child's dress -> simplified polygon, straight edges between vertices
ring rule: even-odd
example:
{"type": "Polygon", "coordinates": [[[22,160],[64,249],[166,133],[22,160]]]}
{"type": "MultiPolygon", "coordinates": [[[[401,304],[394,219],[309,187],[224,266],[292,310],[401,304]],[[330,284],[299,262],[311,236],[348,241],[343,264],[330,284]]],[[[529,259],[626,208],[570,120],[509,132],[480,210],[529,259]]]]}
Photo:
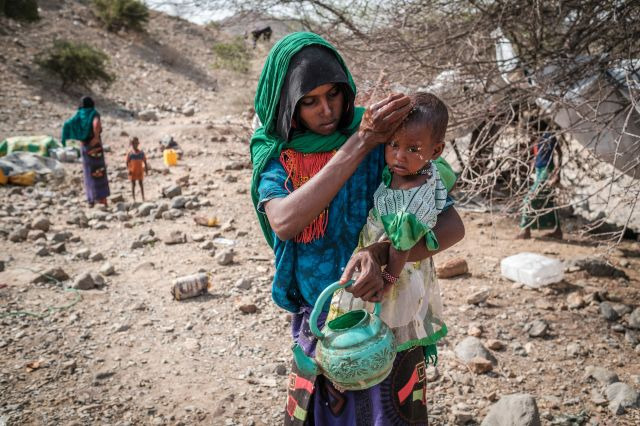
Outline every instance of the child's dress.
{"type": "MultiPolygon", "coordinates": [[[[438,214],[445,208],[447,192],[436,167],[432,162],[431,167],[432,175],[423,185],[405,190],[389,188],[392,176],[387,167],[383,172],[383,181],[374,194],[374,206],[370,211],[365,225],[360,234],[357,250],[383,239],[389,239],[395,248],[403,251],[412,248],[424,236],[430,251],[438,248],[437,240],[432,230],[436,223],[438,214]]],[[[398,282],[389,289],[382,300],[381,318],[392,330],[395,335],[398,353],[417,345],[426,346],[433,345],[448,332],[442,317],[442,304],[432,259],[430,258],[422,261],[407,263],[399,276],[398,282]]],[[[373,304],[353,297],[351,293],[339,289],[334,294],[331,304],[327,322],[348,311],[362,308],[372,311],[373,304]]]]}
{"type": "Polygon", "coordinates": [[[144,176],[144,165],[146,158],[144,152],[141,150],[138,151],[130,150],[127,154],[126,158],[128,167],[129,180],[134,181],[139,181],[143,180],[144,176]]]}

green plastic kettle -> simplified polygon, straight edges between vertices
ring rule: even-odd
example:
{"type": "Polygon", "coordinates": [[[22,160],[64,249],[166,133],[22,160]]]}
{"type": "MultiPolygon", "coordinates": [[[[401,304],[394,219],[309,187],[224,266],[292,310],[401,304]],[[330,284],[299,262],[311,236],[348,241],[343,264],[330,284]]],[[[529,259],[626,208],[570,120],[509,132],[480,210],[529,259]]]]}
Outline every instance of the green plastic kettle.
{"type": "Polygon", "coordinates": [[[327,298],[331,296],[336,289],[353,284],[353,280],[342,286],[337,282],[330,285],[318,297],[309,320],[311,330],[318,340],[315,359],[307,356],[298,344],[293,344],[294,359],[300,371],[307,376],[322,374],[330,380],[338,390],[363,390],[382,382],[391,371],[396,354],[396,345],[393,333],[390,329],[379,317],[381,307],[380,303],[375,303],[373,314],[363,309],[350,311],[326,323],[321,332],[318,328],[317,321],[327,298]]]}

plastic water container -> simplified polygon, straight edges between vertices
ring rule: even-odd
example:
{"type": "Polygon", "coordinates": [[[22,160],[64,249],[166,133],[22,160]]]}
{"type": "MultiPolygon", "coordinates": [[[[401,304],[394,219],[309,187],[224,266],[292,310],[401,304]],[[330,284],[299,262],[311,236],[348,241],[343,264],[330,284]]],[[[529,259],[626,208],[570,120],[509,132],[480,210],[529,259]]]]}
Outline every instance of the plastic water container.
{"type": "Polygon", "coordinates": [[[501,262],[501,274],[508,279],[521,283],[532,288],[536,288],[563,280],[564,270],[564,266],[559,260],[532,253],[524,252],[503,259],[501,262]]]}
{"type": "Polygon", "coordinates": [[[176,151],[172,149],[165,149],[163,152],[163,158],[165,165],[169,166],[173,166],[177,165],[178,156],[176,151]]]}

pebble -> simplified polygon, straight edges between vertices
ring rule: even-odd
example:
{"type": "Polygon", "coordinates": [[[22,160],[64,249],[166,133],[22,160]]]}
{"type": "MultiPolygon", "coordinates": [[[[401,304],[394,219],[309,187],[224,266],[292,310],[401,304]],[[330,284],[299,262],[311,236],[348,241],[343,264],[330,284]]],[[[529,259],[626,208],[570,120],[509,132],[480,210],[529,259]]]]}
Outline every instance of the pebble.
{"type": "Polygon", "coordinates": [[[490,351],[486,349],[482,343],[478,338],[471,336],[467,337],[456,345],[454,350],[456,357],[466,363],[470,362],[474,357],[480,357],[489,360],[493,365],[497,364],[496,358],[492,355],[490,351]]]}
{"type": "Polygon", "coordinates": [[[96,284],[91,274],[87,272],[85,272],[76,277],[72,285],[72,288],[82,290],[87,290],[95,288],[96,284]]]}
{"type": "Polygon", "coordinates": [[[609,409],[613,414],[618,415],[624,414],[627,408],[636,408],[640,406],[640,400],[638,392],[628,385],[620,382],[609,384],[605,391],[605,394],[609,403],[609,409]]]}
{"type": "Polygon", "coordinates": [[[585,380],[592,378],[599,382],[600,384],[604,385],[608,385],[614,383],[619,382],[619,379],[616,373],[608,370],[602,367],[594,366],[587,366],[583,378],[585,380]]]}
{"type": "Polygon", "coordinates": [[[252,280],[249,278],[244,277],[239,279],[235,282],[235,288],[242,290],[249,290],[252,286],[252,280]]]}
{"type": "Polygon", "coordinates": [[[76,259],[80,259],[85,260],[89,259],[91,252],[88,248],[82,248],[76,252],[74,256],[76,259]]]}
{"type": "Polygon", "coordinates": [[[579,293],[575,292],[569,294],[566,299],[568,308],[571,309],[578,309],[583,308],[586,304],[586,303],[583,297],[579,293]]]}
{"type": "Polygon", "coordinates": [[[466,298],[466,303],[472,305],[477,305],[481,303],[484,303],[489,297],[491,293],[489,289],[482,289],[480,290],[475,292],[466,298]]]}
{"type": "Polygon", "coordinates": [[[492,370],[493,366],[492,362],[482,357],[473,357],[467,364],[471,371],[477,374],[483,374],[488,372],[492,370]]]}
{"type": "Polygon", "coordinates": [[[578,357],[584,355],[585,352],[582,346],[578,343],[573,342],[575,343],[569,343],[566,347],[566,352],[569,357],[574,357],[572,358],[578,357]]]}
{"type": "Polygon", "coordinates": [[[605,302],[600,303],[599,307],[601,315],[607,320],[610,321],[615,321],[619,319],[619,315],[617,311],[615,310],[610,302],[605,302]]]}
{"type": "Polygon", "coordinates": [[[214,256],[218,264],[222,266],[226,266],[232,264],[234,260],[234,253],[233,249],[228,248],[230,249],[224,249],[214,256]]]}
{"type": "Polygon", "coordinates": [[[98,252],[97,253],[93,253],[90,257],[90,260],[93,261],[101,261],[105,259],[104,255],[102,253],[98,252]]]}
{"type": "Polygon", "coordinates": [[[628,321],[628,326],[633,329],[640,330],[640,307],[638,307],[630,314],[627,321],[628,321]]]}
{"type": "Polygon", "coordinates": [[[489,349],[497,351],[500,351],[505,349],[505,345],[502,341],[495,339],[488,339],[486,343],[486,345],[489,349]]]}
{"type": "Polygon", "coordinates": [[[42,247],[38,249],[35,254],[38,256],[44,257],[45,256],[49,256],[50,254],[50,252],[48,248],[46,247],[42,247]]]}
{"type": "Polygon", "coordinates": [[[541,422],[536,400],[530,394],[514,394],[502,396],[498,402],[490,407],[487,415],[481,423],[481,426],[497,426],[501,425],[520,426],[540,426],[541,422]]]}
{"type": "Polygon", "coordinates": [[[110,276],[114,274],[115,273],[115,269],[113,265],[109,262],[103,264],[100,269],[99,271],[102,275],[106,276],[110,276]]]}
{"type": "Polygon", "coordinates": [[[178,196],[174,198],[173,197],[171,204],[171,208],[174,209],[180,209],[184,208],[186,203],[187,203],[187,199],[183,196],[178,196]]]}
{"type": "Polygon", "coordinates": [[[549,326],[546,321],[541,319],[537,319],[530,323],[525,326],[525,330],[529,335],[531,337],[537,338],[546,336],[549,326]]]}
{"type": "Polygon", "coordinates": [[[48,232],[50,228],[51,224],[51,223],[48,218],[42,216],[37,218],[31,223],[31,228],[34,229],[40,230],[44,232],[48,232]]]}

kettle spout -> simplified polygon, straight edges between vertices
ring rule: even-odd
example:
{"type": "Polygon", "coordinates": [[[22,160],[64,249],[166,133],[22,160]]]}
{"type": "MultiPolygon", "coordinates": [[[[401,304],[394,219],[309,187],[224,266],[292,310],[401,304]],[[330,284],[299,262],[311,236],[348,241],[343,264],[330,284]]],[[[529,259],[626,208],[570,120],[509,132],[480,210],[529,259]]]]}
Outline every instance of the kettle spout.
{"type": "Polygon", "coordinates": [[[320,370],[315,360],[305,354],[301,347],[297,344],[294,344],[292,347],[295,363],[302,374],[307,376],[316,375],[320,374],[320,370]]]}

